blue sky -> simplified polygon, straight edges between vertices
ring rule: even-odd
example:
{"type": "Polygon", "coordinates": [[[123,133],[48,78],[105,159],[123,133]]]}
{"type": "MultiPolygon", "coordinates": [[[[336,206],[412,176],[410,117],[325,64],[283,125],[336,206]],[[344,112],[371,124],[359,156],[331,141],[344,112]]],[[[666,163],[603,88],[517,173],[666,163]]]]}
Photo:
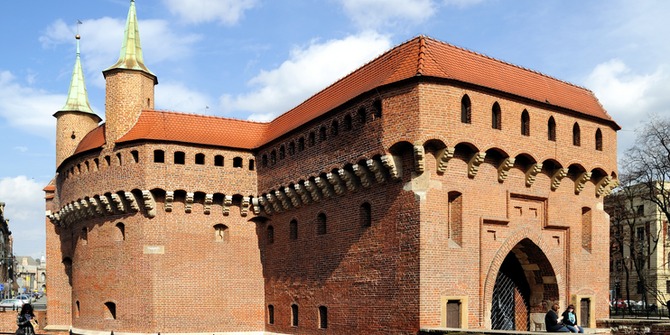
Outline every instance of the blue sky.
{"type": "MultiPolygon", "coordinates": [[[[619,154],[631,145],[637,124],[651,114],[670,115],[670,45],[667,41],[670,31],[666,18],[670,11],[670,1],[660,0],[631,1],[521,0],[137,0],[136,5],[145,63],[158,78],[155,102],[157,109],[258,120],[272,119],[393,46],[422,34],[585,87],[593,91],[610,114],[624,128],[619,133],[619,154]]],[[[101,71],[115,63],[118,57],[130,0],[30,0],[5,2],[0,18],[3,48],[0,58],[0,200],[6,203],[6,213],[15,241],[14,250],[17,255],[41,256],[45,249],[43,188],[55,174],[55,119],[51,116],[64,105],[75,58],[75,34],[78,28],[81,37],[81,55],[90,102],[94,111],[104,119],[104,82],[101,71]]]]}

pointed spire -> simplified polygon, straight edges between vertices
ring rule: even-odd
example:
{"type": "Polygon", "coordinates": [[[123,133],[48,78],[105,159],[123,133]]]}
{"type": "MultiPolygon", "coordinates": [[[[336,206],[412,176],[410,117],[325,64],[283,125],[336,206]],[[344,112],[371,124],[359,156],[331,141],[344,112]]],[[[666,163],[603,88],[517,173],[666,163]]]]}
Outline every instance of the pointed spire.
{"type": "MultiPolygon", "coordinates": [[[[104,72],[114,69],[122,69],[142,71],[154,77],[156,76],[144,65],[139,32],[138,23],[136,14],[135,1],[131,0],[131,3],[127,18],[123,41],[119,59],[114,65],[103,71],[104,72]]],[[[157,82],[156,78],[154,81],[157,82]]]]}
{"type": "Polygon", "coordinates": [[[80,34],[75,35],[76,41],[76,59],[66,102],[64,106],[58,112],[72,111],[92,114],[98,116],[93,111],[89,104],[86,87],[85,86],[84,77],[81,65],[80,56],[80,47],[79,43],[80,39],[80,34]]]}

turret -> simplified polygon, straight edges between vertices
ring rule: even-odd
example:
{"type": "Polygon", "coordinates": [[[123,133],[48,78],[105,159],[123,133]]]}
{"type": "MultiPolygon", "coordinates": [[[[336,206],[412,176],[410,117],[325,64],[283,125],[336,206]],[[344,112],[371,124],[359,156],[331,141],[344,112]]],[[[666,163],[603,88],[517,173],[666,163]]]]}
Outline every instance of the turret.
{"type": "Polygon", "coordinates": [[[106,140],[108,146],[113,146],[114,142],[128,131],[136,122],[142,110],[154,108],[154,87],[157,83],[157,77],[144,65],[136,14],[135,2],[131,0],[120,57],[114,65],[103,71],[106,82],[106,140]]]}
{"type": "Polygon", "coordinates": [[[73,154],[76,148],[83,137],[92,130],[97,127],[101,119],[91,108],[88,100],[80,58],[80,49],[79,47],[80,35],[76,34],[76,59],[66,103],[60,110],[53,115],[57,119],[56,126],[56,168],[67,158],[73,154]]]}

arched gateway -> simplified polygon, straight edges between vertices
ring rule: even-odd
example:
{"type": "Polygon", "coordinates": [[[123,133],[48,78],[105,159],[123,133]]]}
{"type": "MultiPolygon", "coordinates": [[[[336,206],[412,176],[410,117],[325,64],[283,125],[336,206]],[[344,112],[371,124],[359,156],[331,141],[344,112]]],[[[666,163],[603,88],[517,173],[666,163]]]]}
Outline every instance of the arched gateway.
{"type": "Polygon", "coordinates": [[[541,303],[545,301],[551,302],[559,300],[559,292],[555,274],[553,268],[543,251],[529,239],[523,239],[507,254],[498,271],[491,299],[491,329],[526,331],[530,330],[531,313],[545,313],[541,303]]]}

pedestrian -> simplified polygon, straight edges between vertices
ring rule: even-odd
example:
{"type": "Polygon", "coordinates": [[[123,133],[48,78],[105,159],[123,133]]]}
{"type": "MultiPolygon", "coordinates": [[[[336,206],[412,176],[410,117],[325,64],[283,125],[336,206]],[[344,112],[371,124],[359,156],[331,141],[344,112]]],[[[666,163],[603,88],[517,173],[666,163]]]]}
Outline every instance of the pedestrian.
{"type": "Polygon", "coordinates": [[[22,306],[20,311],[17,317],[17,322],[18,328],[16,332],[17,335],[35,335],[35,330],[33,324],[36,324],[35,316],[33,312],[33,308],[31,304],[27,303],[22,306]]]}
{"type": "Polygon", "coordinates": [[[567,308],[562,314],[563,320],[563,324],[573,333],[584,333],[583,327],[581,327],[577,324],[577,320],[576,316],[574,312],[574,305],[570,304],[567,308]]]}
{"type": "Polygon", "coordinates": [[[557,313],[560,307],[558,303],[554,303],[545,316],[545,324],[547,332],[571,332],[562,322],[563,317],[559,317],[557,313]]]}

